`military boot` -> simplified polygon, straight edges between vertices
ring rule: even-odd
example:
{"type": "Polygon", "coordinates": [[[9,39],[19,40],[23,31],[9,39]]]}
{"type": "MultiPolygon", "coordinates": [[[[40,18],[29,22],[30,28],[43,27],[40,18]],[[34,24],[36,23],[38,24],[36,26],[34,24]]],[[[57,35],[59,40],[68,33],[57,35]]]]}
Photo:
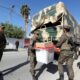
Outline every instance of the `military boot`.
{"type": "Polygon", "coordinates": [[[64,76],[62,75],[61,74],[59,79],[56,80],[64,80],[64,76]]]}

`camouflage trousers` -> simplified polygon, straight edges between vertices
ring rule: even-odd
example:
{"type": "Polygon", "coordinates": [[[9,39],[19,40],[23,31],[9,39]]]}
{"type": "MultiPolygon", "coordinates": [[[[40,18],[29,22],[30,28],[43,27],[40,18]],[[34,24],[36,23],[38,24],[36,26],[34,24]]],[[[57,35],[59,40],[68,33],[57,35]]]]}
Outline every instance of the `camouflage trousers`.
{"type": "Polygon", "coordinates": [[[30,55],[30,71],[33,77],[34,74],[35,76],[35,67],[37,63],[36,58],[36,54],[32,53],[30,53],[29,57],[30,55]]]}
{"type": "Polygon", "coordinates": [[[58,61],[58,68],[60,77],[61,75],[65,76],[64,75],[63,63],[66,62],[68,74],[69,79],[73,80],[74,78],[73,63],[74,59],[73,58],[73,53],[70,51],[68,51],[64,50],[66,51],[61,51],[58,61]]]}

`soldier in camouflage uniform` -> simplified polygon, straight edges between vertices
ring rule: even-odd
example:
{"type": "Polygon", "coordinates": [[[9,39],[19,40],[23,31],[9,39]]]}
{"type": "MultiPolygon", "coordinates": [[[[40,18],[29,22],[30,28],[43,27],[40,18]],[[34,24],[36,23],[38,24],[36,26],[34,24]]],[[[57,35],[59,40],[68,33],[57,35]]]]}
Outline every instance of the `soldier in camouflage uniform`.
{"type": "Polygon", "coordinates": [[[64,80],[64,76],[63,63],[66,62],[68,71],[69,75],[68,73],[69,80],[73,80],[74,78],[73,64],[74,58],[73,60],[74,51],[71,50],[72,46],[73,45],[69,44],[68,39],[69,39],[71,35],[69,31],[70,31],[70,27],[69,29],[68,26],[64,26],[63,30],[64,32],[60,39],[60,40],[57,44],[56,46],[60,48],[61,48],[60,56],[59,57],[58,62],[58,66],[59,74],[60,78],[56,80],[64,80]]]}
{"type": "Polygon", "coordinates": [[[30,71],[32,75],[33,79],[34,80],[36,80],[35,75],[35,70],[34,70],[37,63],[36,58],[36,52],[35,51],[37,50],[34,49],[35,43],[36,43],[38,39],[38,35],[39,35],[37,31],[36,30],[33,34],[33,35],[30,41],[30,45],[28,49],[28,51],[30,58],[30,71]]]}

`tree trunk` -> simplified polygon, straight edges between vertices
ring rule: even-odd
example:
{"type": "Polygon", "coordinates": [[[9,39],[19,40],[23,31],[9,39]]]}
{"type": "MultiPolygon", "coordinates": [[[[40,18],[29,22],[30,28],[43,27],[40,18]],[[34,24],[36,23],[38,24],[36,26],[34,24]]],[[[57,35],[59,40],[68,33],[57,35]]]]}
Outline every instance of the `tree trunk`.
{"type": "Polygon", "coordinates": [[[28,24],[28,16],[24,15],[24,23],[25,21],[24,32],[25,30],[24,38],[28,37],[27,36],[28,24]]]}

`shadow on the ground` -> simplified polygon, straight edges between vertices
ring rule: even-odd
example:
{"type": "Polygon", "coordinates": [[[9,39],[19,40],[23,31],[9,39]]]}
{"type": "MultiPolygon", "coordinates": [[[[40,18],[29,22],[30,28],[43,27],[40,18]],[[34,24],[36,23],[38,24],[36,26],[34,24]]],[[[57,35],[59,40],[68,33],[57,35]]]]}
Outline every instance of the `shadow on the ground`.
{"type": "Polygon", "coordinates": [[[0,80],[3,80],[3,75],[1,71],[0,74],[0,80]]]}
{"type": "Polygon", "coordinates": [[[4,52],[13,51],[19,51],[16,49],[4,49],[4,52]]]}
{"type": "MultiPolygon", "coordinates": [[[[1,72],[3,72],[3,76],[10,74],[12,72],[13,72],[18,69],[29,63],[29,61],[25,61],[27,62],[24,62],[13,67],[6,69],[1,72]]],[[[1,80],[1,79],[0,78],[0,80],[1,80]]]]}
{"type": "Polygon", "coordinates": [[[36,75],[36,79],[38,80],[39,77],[46,68],[47,68],[47,71],[53,74],[57,72],[58,68],[56,64],[55,66],[52,62],[48,64],[43,64],[39,70],[38,68],[39,71],[36,75]]]}
{"type": "Polygon", "coordinates": [[[47,66],[47,71],[53,74],[55,74],[57,72],[58,68],[58,66],[52,63],[49,63],[47,66]]]}
{"type": "Polygon", "coordinates": [[[45,64],[43,64],[39,70],[38,68],[39,71],[36,75],[36,79],[38,80],[39,76],[41,75],[45,68],[47,68],[47,65],[45,64]]]}
{"type": "MultiPolygon", "coordinates": [[[[54,74],[58,71],[58,65],[54,64],[52,62],[48,64],[43,64],[40,69],[35,70],[38,71],[39,71],[36,75],[36,79],[38,80],[39,77],[46,68],[48,72],[54,74]]],[[[69,73],[67,69],[67,65],[65,65],[63,66],[64,72],[66,72],[69,77],[69,73]]]]}

